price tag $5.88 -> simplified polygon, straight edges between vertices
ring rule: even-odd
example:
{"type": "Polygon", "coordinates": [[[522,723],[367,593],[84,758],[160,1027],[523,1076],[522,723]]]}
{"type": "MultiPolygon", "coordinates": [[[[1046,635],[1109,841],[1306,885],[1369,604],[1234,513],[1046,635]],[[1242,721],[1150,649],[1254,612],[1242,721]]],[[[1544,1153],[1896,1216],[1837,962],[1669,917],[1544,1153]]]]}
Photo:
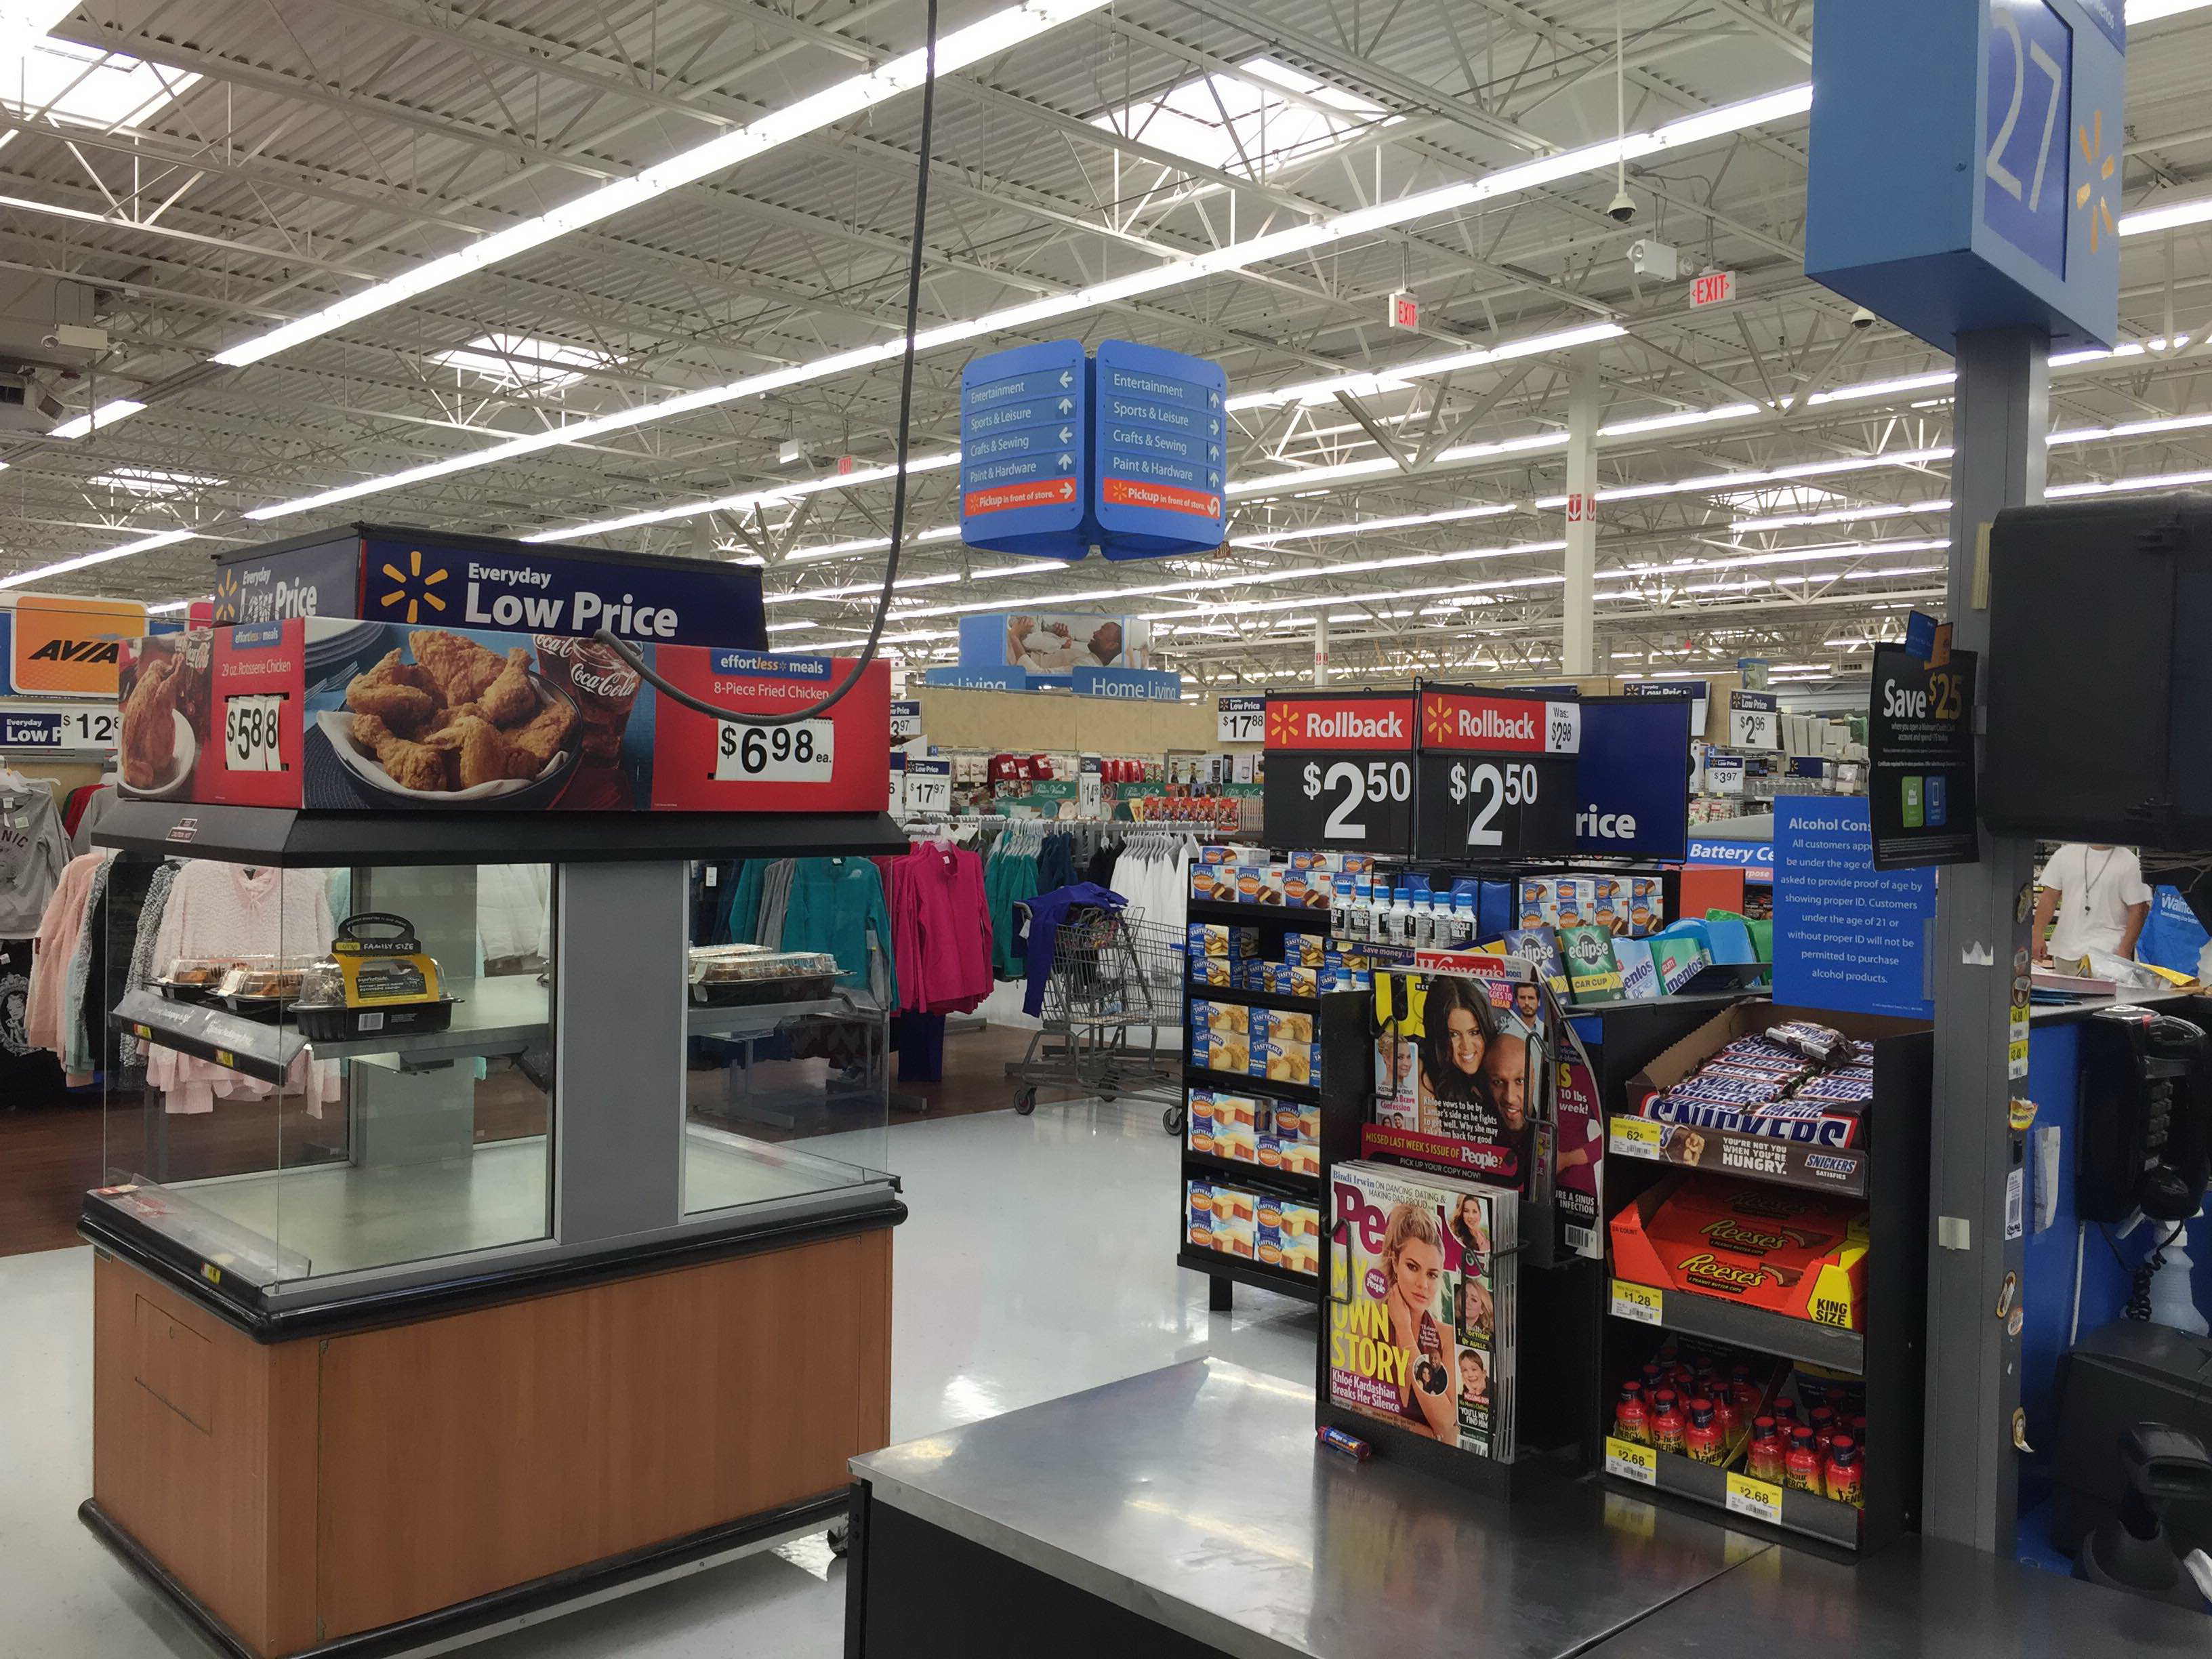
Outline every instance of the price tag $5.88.
{"type": "Polygon", "coordinates": [[[230,772],[279,772],[284,769],[280,744],[280,716],[286,698],[281,694],[258,693],[232,696],[224,700],[224,768],[230,772]]]}
{"type": "Polygon", "coordinates": [[[715,781],[806,783],[829,783],[833,780],[835,729],[830,720],[811,720],[785,725],[766,726],[743,721],[719,721],[714,777],[715,781]]]}

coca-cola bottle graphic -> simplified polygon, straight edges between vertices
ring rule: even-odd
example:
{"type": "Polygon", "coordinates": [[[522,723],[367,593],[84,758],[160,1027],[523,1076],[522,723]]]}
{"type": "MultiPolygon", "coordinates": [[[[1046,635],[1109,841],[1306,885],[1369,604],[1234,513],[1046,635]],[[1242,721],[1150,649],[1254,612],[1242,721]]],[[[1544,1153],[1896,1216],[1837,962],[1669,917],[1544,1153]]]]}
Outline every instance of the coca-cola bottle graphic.
{"type": "Polygon", "coordinates": [[[550,684],[566,690],[576,704],[580,721],[575,738],[581,751],[578,766],[560,800],[564,808],[624,810],[635,805],[632,784],[620,765],[623,738],[641,686],[641,677],[610,647],[594,640],[542,635],[535,636],[540,672],[550,684]]]}

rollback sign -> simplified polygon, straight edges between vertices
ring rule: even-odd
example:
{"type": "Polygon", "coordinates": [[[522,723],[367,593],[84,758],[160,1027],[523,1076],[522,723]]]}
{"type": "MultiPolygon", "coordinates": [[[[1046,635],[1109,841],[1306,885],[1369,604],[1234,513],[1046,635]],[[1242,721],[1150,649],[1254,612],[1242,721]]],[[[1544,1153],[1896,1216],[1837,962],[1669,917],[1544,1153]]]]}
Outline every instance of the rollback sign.
{"type": "Polygon", "coordinates": [[[1270,756],[1265,783],[1265,811],[1271,841],[1292,846],[1403,854],[1412,848],[1415,701],[1408,692],[1269,695],[1263,740],[1270,756]]]}
{"type": "Polygon", "coordinates": [[[1580,750],[1583,710],[1577,703],[1506,696],[1448,687],[1424,686],[1418,694],[1420,724],[1415,853],[1423,858],[1475,860],[1571,854],[1576,850],[1576,756],[1580,750]]]}

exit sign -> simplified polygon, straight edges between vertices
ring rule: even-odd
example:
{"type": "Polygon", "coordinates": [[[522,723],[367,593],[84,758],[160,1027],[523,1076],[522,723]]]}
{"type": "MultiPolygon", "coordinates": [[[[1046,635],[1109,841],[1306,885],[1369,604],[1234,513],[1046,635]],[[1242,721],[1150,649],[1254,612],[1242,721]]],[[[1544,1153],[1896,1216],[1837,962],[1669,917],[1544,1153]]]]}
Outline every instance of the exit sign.
{"type": "Polygon", "coordinates": [[[1731,301],[1735,298],[1735,280],[1733,272],[1719,271],[1700,276],[1694,280],[1692,295],[1692,306],[1700,307],[1731,301]]]}
{"type": "Polygon", "coordinates": [[[1389,319],[1390,327],[1410,330],[1418,328],[1419,320],[1419,310],[1418,300],[1411,292],[1401,289],[1393,293],[1389,301],[1389,319]]]}

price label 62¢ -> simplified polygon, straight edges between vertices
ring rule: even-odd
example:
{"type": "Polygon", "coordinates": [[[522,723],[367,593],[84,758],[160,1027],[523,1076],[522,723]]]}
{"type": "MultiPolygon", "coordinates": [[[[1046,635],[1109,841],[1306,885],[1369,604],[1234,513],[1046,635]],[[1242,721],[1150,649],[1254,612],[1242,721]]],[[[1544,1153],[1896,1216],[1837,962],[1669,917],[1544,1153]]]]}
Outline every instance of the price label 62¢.
{"type": "Polygon", "coordinates": [[[259,693],[230,696],[224,702],[224,766],[228,772],[280,772],[285,769],[280,747],[280,718],[286,698],[283,694],[259,693]]]}
{"type": "Polygon", "coordinates": [[[714,780],[720,781],[805,783],[830,783],[834,773],[834,724],[827,719],[805,720],[785,725],[758,725],[744,721],[719,721],[714,780]]]}

